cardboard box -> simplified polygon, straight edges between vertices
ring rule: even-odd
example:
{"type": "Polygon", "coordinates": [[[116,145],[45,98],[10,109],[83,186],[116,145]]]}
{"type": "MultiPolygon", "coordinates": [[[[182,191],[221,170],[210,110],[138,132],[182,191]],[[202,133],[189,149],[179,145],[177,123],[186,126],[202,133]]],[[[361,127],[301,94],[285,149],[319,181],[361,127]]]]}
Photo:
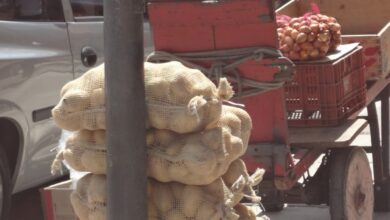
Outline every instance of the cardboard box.
{"type": "Polygon", "coordinates": [[[72,184],[71,179],[63,182],[55,184],[45,188],[41,189],[41,198],[45,220],[77,220],[77,218],[73,211],[70,201],[70,195],[72,191],[72,184]]]}
{"type": "Polygon", "coordinates": [[[367,69],[366,76],[366,80],[373,80],[386,78],[390,72],[390,15],[389,11],[390,7],[390,1],[376,0],[293,0],[277,10],[277,14],[282,14],[290,16],[301,16],[311,9],[310,3],[317,3],[322,13],[323,14],[335,17],[342,26],[342,37],[343,43],[359,42],[363,47],[363,55],[364,63],[367,69]]]}

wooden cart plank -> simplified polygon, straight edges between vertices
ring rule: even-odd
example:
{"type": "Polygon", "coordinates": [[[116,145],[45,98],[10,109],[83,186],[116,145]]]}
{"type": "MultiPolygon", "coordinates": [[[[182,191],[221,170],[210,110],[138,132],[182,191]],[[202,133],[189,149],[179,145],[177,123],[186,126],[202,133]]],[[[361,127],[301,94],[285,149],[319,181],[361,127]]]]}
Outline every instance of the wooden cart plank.
{"type": "Polygon", "coordinates": [[[292,147],[317,148],[330,148],[345,147],[349,146],[352,142],[369,123],[364,119],[353,119],[355,120],[350,120],[343,124],[337,127],[330,127],[308,128],[289,128],[290,139],[290,143],[292,147]]]}

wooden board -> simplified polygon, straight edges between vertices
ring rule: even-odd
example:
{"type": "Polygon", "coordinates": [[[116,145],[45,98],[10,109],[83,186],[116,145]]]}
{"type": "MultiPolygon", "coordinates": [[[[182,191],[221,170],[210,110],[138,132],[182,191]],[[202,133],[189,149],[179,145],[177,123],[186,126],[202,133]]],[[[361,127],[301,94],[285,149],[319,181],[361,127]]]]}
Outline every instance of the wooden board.
{"type": "Polygon", "coordinates": [[[291,147],[316,148],[332,148],[345,147],[349,146],[356,137],[368,124],[366,120],[362,119],[357,119],[348,121],[342,125],[337,127],[330,127],[308,128],[289,128],[290,141],[291,147]]]}

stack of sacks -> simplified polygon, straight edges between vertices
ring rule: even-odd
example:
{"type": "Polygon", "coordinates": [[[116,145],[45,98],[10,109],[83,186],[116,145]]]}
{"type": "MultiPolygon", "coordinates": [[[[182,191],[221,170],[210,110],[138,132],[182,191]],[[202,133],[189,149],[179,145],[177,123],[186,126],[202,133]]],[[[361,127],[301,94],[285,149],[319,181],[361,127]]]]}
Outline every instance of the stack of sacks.
{"type": "MultiPolygon", "coordinates": [[[[148,111],[146,140],[148,152],[148,193],[149,219],[171,220],[176,219],[251,219],[247,217],[240,217],[238,210],[242,210],[238,204],[244,196],[259,201],[252,188],[260,182],[264,171],[259,170],[249,177],[243,162],[238,159],[246,151],[252,126],[251,118],[244,110],[234,107],[222,105],[222,101],[232,97],[233,91],[226,79],[221,78],[218,88],[198,70],[187,68],[177,61],[160,64],[145,63],[145,79],[146,101],[148,111]]],[[[61,92],[62,100],[53,110],[53,117],[58,126],[68,130],[89,129],[76,132],[68,139],[65,149],[59,153],[55,163],[64,160],[77,171],[85,171],[94,173],[81,179],[71,197],[73,207],[80,220],[89,219],[105,219],[105,175],[97,175],[106,173],[106,150],[104,109],[104,78],[103,67],[101,66],[89,71],[81,77],[65,85],[61,92]],[[67,106],[81,100],[83,103],[78,106],[67,106]],[[103,100],[103,105],[95,105],[96,100],[103,100]],[[90,86],[97,82],[101,87],[90,86]]],[[[251,210],[241,215],[247,215],[251,210]]]]}

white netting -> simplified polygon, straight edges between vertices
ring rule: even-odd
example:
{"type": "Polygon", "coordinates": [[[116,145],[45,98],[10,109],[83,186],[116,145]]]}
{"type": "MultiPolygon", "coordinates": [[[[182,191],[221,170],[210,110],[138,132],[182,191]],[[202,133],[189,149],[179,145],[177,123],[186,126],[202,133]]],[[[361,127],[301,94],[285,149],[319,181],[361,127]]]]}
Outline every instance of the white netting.
{"type": "Polygon", "coordinates": [[[52,173],[55,173],[57,165],[55,164],[63,160],[73,169],[80,172],[90,172],[96,174],[106,174],[106,154],[107,150],[105,142],[105,130],[98,130],[92,131],[86,130],[82,130],[74,133],[67,139],[64,149],[60,151],[53,163],[52,168],[52,173]]]}
{"type": "Polygon", "coordinates": [[[186,67],[178,62],[174,61],[161,64],[145,63],[145,81],[146,99],[148,110],[148,117],[151,127],[159,129],[166,129],[174,131],[178,133],[187,133],[196,131],[200,131],[208,127],[214,127],[220,116],[221,112],[221,101],[225,99],[230,99],[233,95],[233,91],[226,79],[220,80],[218,88],[202,73],[199,70],[186,67]]]}
{"type": "MultiPolygon", "coordinates": [[[[229,99],[233,96],[233,92],[232,88],[225,78],[221,79],[218,88],[205,76],[198,70],[188,68],[178,62],[169,62],[160,64],[145,63],[144,76],[145,81],[146,101],[148,112],[148,124],[152,127],[160,129],[168,129],[180,133],[187,133],[196,131],[200,131],[206,128],[215,127],[221,113],[222,100],[229,99]]],[[[61,100],[52,111],[53,118],[59,127],[72,131],[84,129],[93,130],[102,129],[106,129],[105,119],[104,66],[103,64],[88,71],[82,76],[66,84],[61,91],[61,100]]]]}
{"type": "Polygon", "coordinates": [[[218,123],[218,127],[191,134],[179,134],[166,130],[158,130],[156,129],[148,131],[147,135],[148,157],[148,175],[162,182],[168,182],[175,181],[186,184],[195,185],[204,185],[209,184],[218,178],[226,172],[231,162],[243,155],[246,151],[250,132],[252,126],[250,117],[244,110],[233,107],[223,106],[222,117],[218,123]]]}
{"type": "MultiPolygon", "coordinates": [[[[251,211],[243,208],[238,204],[234,204],[233,199],[235,194],[224,182],[221,177],[210,184],[203,186],[184,185],[176,182],[166,183],[162,183],[152,179],[148,179],[147,191],[148,207],[148,220],[195,220],[232,220],[245,219],[252,220],[244,216],[251,216],[251,211]]],[[[107,195],[106,190],[106,175],[100,175],[88,174],[79,180],[76,188],[71,195],[71,201],[74,211],[80,220],[96,220],[105,219],[107,195]]]]}
{"type": "Polygon", "coordinates": [[[234,194],[233,200],[233,204],[236,205],[245,197],[257,203],[260,202],[260,197],[258,197],[252,187],[256,186],[262,181],[265,170],[261,169],[258,169],[250,176],[247,171],[244,161],[238,159],[231,163],[226,173],[222,177],[222,178],[229,189],[231,189],[234,194]]]}
{"type": "MultiPolygon", "coordinates": [[[[225,173],[229,167],[230,163],[245,153],[247,147],[250,130],[252,125],[248,114],[243,110],[235,107],[223,106],[222,110],[223,114],[216,128],[209,129],[202,132],[189,134],[179,134],[166,130],[151,129],[147,133],[148,161],[149,167],[148,172],[149,176],[163,182],[177,181],[185,184],[198,185],[204,185],[210,183],[225,173]]],[[[74,169],[78,171],[86,171],[98,174],[106,174],[106,149],[105,130],[87,131],[89,130],[82,130],[72,134],[67,141],[66,145],[57,158],[63,159],[74,169]]]]}
{"type": "Polygon", "coordinates": [[[61,101],[53,108],[52,113],[54,119],[57,125],[62,128],[67,130],[74,131],[82,129],[94,130],[99,129],[105,129],[105,113],[104,108],[105,104],[104,89],[104,66],[103,64],[88,71],[80,77],[66,84],[61,91],[61,101]]]}

